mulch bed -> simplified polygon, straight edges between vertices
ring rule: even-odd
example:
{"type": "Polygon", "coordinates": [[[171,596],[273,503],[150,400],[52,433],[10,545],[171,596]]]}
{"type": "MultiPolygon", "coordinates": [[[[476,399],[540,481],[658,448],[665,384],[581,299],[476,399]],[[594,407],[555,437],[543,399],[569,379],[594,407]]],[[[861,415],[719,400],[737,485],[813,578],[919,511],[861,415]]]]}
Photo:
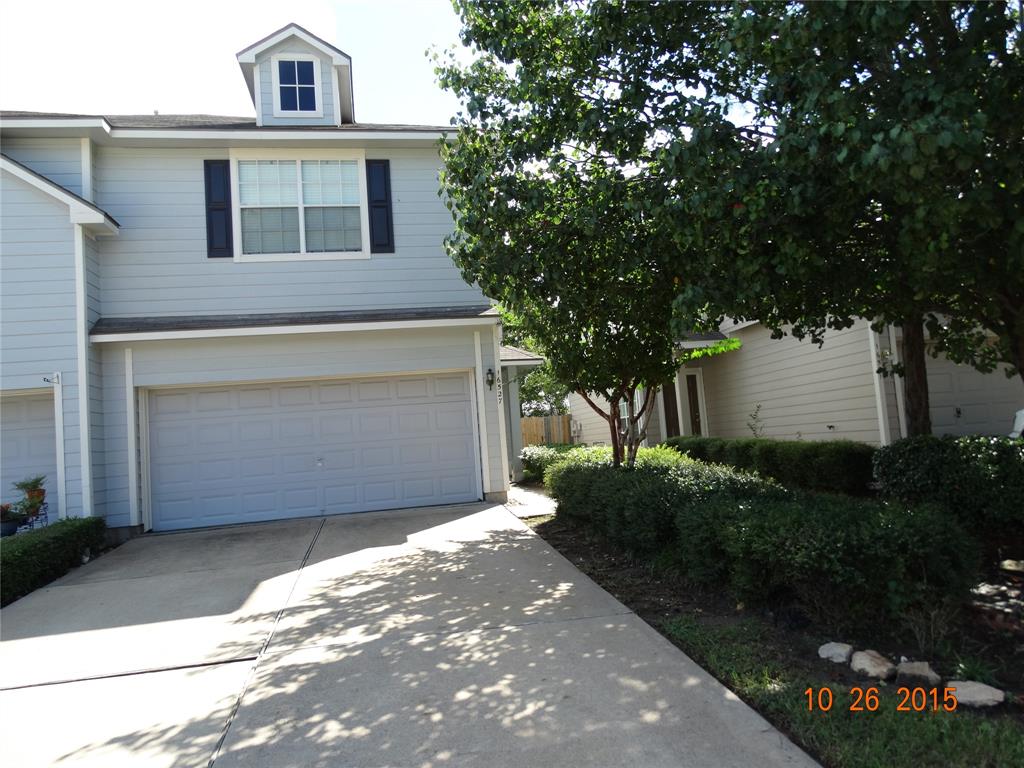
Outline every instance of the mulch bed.
{"type": "MultiPolygon", "coordinates": [[[[582,571],[657,630],[667,621],[681,615],[696,616],[703,625],[718,626],[757,617],[769,628],[765,641],[770,652],[784,665],[821,677],[824,670],[816,655],[819,644],[832,640],[849,642],[857,648],[871,648],[898,660],[901,654],[909,655],[907,643],[899,643],[890,637],[832,637],[809,625],[798,616],[750,611],[719,592],[696,590],[670,573],[658,572],[648,563],[635,560],[586,530],[549,516],[525,521],[543,538],[582,571]]],[[[997,617],[977,604],[966,614],[949,658],[938,656],[928,659],[940,673],[950,674],[956,663],[956,655],[980,658],[990,664],[997,683],[1024,702],[1024,632],[1019,617],[1008,618],[1005,609],[997,617]]],[[[1006,589],[1020,588],[1021,575],[995,571],[987,576],[986,583],[999,585],[992,593],[1005,598],[1006,589]]],[[[859,677],[844,665],[828,665],[827,677],[834,682],[856,684],[859,677]]]]}

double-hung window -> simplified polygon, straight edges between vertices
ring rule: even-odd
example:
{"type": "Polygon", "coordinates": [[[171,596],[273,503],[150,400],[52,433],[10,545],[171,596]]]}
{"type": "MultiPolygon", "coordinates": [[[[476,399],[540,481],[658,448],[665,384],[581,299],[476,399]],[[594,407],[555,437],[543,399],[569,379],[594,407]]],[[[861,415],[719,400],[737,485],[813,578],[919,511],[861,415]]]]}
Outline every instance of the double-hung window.
{"type": "Polygon", "coordinates": [[[319,62],[315,57],[296,54],[284,54],[272,58],[272,81],[275,116],[321,117],[323,113],[321,98],[319,62]]]}
{"type": "Polygon", "coordinates": [[[282,157],[262,159],[258,154],[236,158],[238,208],[236,257],[264,260],[271,258],[351,258],[368,257],[365,182],[361,158],[330,157],[282,157]]]}

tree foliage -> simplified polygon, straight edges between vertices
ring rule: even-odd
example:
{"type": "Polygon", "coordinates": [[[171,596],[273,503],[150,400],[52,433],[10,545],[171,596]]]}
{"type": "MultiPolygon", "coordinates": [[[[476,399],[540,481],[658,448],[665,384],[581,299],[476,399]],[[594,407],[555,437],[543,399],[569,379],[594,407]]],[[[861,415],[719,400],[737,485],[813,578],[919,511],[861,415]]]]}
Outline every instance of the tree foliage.
{"type": "MultiPolygon", "coordinates": [[[[556,377],[549,362],[545,361],[542,365],[526,369],[520,369],[518,374],[520,407],[523,416],[543,416],[567,413],[567,398],[571,389],[556,377]]],[[[519,318],[513,313],[506,310],[502,312],[503,339],[504,343],[539,354],[543,354],[543,350],[539,343],[530,335],[519,318]]]]}
{"type": "MultiPolygon", "coordinates": [[[[649,305],[659,323],[668,311],[660,304],[670,292],[678,327],[714,326],[723,315],[759,320],[774,329],[820,340],[826,328],[847,328],[857,317],[903,325],[909,343],[919,336],[922,320],[948,356],[990,371],[999,361],[1024,370],[1024,163],[1020,4],[911,2],[870,3],[490,2],[455,1],[474,60],[464,67],[450,60],[439,67],[442,83],[465,99],[457,143],[447,153],[446,185],[459,225],[450,250],[465,272],[497,295],[540,309],[564,295],[567,306],[555,309],[563,327],[587,305],[571,300],[567,287],[583,276],[587,300],[598,301],[616,286],[629,287],[602,316],[627,322],[638,315],[639,291],[654,288],[649,305]],[[538,254],[563,252],[558,265],[538,254]]],[[[583,334],[566,348],[609,341],[583,334]]]]}

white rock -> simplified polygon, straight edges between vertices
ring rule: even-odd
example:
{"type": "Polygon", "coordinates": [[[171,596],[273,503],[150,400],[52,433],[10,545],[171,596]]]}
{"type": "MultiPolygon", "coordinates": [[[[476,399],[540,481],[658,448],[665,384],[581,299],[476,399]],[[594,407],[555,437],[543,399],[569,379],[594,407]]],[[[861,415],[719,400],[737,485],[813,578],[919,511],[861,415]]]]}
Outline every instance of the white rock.
{"type": "Polygon", "coordinates": [[[855,652],[852,656],[850,666],[854,671],[877,679],[884,680],[888,679],[895,674],[896,668],[891,660],[873,650],[855,652]]]}
{"type": "Polygon", "coordinates": [[[818,652],[819,657],[837,663],[848,663],[853,652],[853,648],[850,644],[835,642],[829,642],[819,647],[818,652]]]}
{"type": "Polygon", "coordinates": [[[971,707],[989,707],[999,705],[1005,701],[1005,695],[1003,691],[988,685],[974,681],[949,680],[946,687],[955,690],[954,694],[959,705],[971,707]]]}
{"type": "Polygon", "coordinates": [[[897,667],[897,683],[912,686],[919,686],[927,688],[934,688],[940,684],[941,678],[930,666],[929,662],[911,662],[903,660],[897,667]]]}

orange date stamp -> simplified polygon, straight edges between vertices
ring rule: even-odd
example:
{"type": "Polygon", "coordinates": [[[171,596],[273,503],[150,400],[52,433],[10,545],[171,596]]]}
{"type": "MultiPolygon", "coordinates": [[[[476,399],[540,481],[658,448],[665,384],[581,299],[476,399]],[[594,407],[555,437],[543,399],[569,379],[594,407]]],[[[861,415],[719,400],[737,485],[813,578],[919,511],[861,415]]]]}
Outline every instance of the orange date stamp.
{"type": "MultiPolygon", "coordinates": [[[[899,687],[896,692],[897,700],[896,712],[955,711],[958,703],[955,694],[955,688],[943,688],[899,687]]],[[[848,692],[849,700],[847,709],[851,712],[877,712],[880,706],[879,691],[877,687],[863,688],[855,685],[848,692]]],[[[836,697],[830,687],[813,688],[809,687],[804,691],[807,701],[808,711],[830,712],[836,704],[836,697]]]]}

